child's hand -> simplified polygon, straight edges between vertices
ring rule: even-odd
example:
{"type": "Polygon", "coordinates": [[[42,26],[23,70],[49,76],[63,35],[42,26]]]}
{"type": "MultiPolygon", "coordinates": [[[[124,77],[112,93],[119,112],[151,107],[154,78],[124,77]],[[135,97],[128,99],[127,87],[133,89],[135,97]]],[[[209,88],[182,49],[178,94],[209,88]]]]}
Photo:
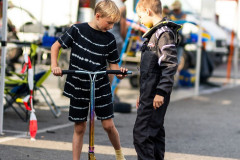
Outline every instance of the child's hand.
{"type": "MultiPolygon", "coordinates": [[[[127,75],[128,74],[122,75],[124,74],[118,74],[116,75],[118,79],[122,79],[126,77],[127,75]]],[[[128,71],[128,69],[126,68],[121,67],[120,70],[120,71],[124,73],[128,71]]]]}
{"type": "Polygon", "coordinates": [[[153,105],[154,109],[156,109],[163,105],[164,101],[164,97],[159,95],[156,95],[153,101],[153,105]]]}
{"type": "Polygon", "coordinates": [[[58,76],[62,76],[62,69],[59,67],[52,67],[51,72],[52,70],[53,75],[58,76]]]}
{"type": "Polygon", "coordinates": [[[140,108],[139,107],[139,98],[138,96],[136,103],[136,109],[140,108]]]}

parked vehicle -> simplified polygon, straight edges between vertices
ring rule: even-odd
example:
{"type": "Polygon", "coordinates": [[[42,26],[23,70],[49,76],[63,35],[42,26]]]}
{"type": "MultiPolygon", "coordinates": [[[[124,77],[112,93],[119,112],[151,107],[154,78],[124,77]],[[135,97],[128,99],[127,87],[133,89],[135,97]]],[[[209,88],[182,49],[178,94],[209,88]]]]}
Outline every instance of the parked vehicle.
{"type": "MultiPolygon", "coordinates": [[[[227,38],[228,38],[227,35],[226,31],[219,26],[213,21],[209,19],[203,19],[201,24],[203,28],[203,35],[202,35],[205,42],[205,48],[208,53],[212,55],[211,56],[213,60],[215,65],[216,65],[220,64],[224,62],[224,57],[226,57],[228,53],[227,38]]],[[[187,15],[187,19],[186,20],[191,22],[193,23],[187,23],[183,25],[183,29],[182,32],[184,36],[191,34],[189,33],[198,35],[199,29],[198,24],[200,23],[199,20],[199,16],[195,14],[188,13],[187,15]]]]}

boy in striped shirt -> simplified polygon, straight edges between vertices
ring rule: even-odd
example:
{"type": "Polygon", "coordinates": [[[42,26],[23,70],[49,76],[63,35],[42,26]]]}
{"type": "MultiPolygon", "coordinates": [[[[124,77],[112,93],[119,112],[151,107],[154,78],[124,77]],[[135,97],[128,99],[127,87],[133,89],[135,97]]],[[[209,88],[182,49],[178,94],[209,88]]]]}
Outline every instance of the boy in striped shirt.
{"type": "MultiPolygon", "coordinates": [[[[118,63],[120,61],[117,50],[115,37],[107,30],[112,28],[114,24],[120,20],[120,12],[115,3],[110,0],[103,0],[96,4],[94,12],[95,16],[91,22],[72,25],[51,47],[51,63],[52,73],[56,76],[62,76],[62,69],[57,64],[57,58],[60,48],[71,48],[69,70],[96,71],[103,71],[107,69],[107,61],[111,70],[120,70],[124,72],[128,70],[119,66],[118,63]]],[[[83,142],[83,138],[86,127],[86,123],[88,114],[90,98],[90,81],[88,75],[67,75],[66,81],[63,94],[69,98],[70,98],[69,120],[75,122],[73,138],[73,160],[79,160],[80,158],[83,142]]],[[[101,120],[103,128],[107,133],[110,140],[116,152],[116,160],[123,160],[125,159],[122,153],[121,148],[119,135],[112,119],[114,117],[113,110],[112,96],[110,83],[107,75],[101,74],[97,76],[95,86],[95,112],[98,120],[101,120]]],[[[126,75],[116,75],[118,79],[123,79],[126,75]]]]}

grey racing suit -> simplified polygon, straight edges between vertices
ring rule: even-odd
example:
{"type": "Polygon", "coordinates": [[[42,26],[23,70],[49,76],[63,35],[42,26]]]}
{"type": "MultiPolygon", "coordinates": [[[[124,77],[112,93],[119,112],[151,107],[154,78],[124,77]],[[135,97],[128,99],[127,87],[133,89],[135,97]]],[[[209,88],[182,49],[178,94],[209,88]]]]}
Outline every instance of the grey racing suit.
{"type": "Polygon", "coordinates": [[[138,160],[163,160],[165,151],[165,141],[164,118],[170,99],[172,88],[174,81],[174,74],[176,73],[178,61],[177,62],[176,42],[177,40],[176,33],[181,27],[181,26],[169,21],[162,20],[149,31],[143,37],[148,39],[144,43],[141,50],[140,79],[140,96],[139,107],[137,111],[137,116],[133,131],[134,139],[134,144],[136,151],[138,155],[138,160]],[[153,102],[155,95],[160,95],[164,97],[164,104],[159,108],[155,110],[153,107],[153,102]]]}

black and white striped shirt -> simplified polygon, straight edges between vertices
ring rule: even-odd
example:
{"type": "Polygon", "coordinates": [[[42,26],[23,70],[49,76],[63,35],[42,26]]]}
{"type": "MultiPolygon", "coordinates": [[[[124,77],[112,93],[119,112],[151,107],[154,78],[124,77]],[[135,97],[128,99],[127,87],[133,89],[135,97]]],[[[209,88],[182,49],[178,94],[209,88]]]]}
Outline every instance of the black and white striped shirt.
{"type": "MultiPolygon", "coordinates": [[[[102,32],[94,29],[87,24],[89,23],[73,24],[63,35],[59,37],[58,42],[61,44],[62,48],[71,48],[70,62],[69,66],[69,70],[97,71],[102,71],[106,70],[107,66],[107,61],[110,63],[119,63],[119,58],[116,45],[116,41],[113,35],[109,32],[102,32]]],[[[80,75],[68,75],[66,81],[63,94],[68,97],[78,100],[90,101],[90,84],[89,75],[80,75]]],[[[97,75],[95,86],[95,101],[101,100],[110,96],[111,96],[111,88],[109,80],[107,75],[97,75]]]]}

